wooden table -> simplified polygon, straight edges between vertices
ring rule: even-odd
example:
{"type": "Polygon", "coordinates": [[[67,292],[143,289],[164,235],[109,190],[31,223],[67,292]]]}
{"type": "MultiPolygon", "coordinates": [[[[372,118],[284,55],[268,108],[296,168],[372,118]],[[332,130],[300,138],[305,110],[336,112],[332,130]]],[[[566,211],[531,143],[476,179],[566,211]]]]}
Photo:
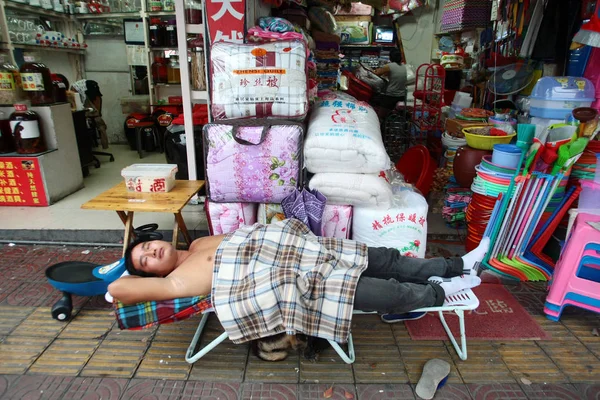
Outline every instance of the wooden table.
{"type": "Polygon", "coordinates": [[[104,210],[115,210],[125,226],[123,245],[123,255],[133,235],[133,222],[134,212],[156,212],[173,213],[175,218],[173,229],[173,245],[176,249],[180,230],[187,244],[191,244],[191,238],[182,216],[181,211],[191,198],[203,187],[205,182],[201,180],[194,181],[178,180],[174,188],[166,193],[140,193],[127,191],[125,183],[122,182],[82,205],[81,209],[104,210]]]}

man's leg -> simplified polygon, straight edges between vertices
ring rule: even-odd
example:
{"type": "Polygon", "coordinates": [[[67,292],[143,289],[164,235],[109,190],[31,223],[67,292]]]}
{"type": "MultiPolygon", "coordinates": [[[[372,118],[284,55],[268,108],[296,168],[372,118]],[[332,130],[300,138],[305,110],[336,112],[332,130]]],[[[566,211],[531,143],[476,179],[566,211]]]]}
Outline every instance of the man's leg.
{"type": "Polygon", "coordinates": [[[441,258],[423,259],[419,259],[401,256],[397,249],[381,247],[368,248],[368,269],[362,274],[366,276],[385,279],[395,279],[401,282],[424,282],[430,277],[435,276],[445,278],[449,278],[461,275],[478,275],[478,268],[479,264],[483,259],[489,248],[490,244],[489,238],[484,238],[477,248],[463,256],[447,259],[441,258]]]}
{"type": "Polygon", "coordinates": [[[445,296],[444,290],[437,283],[401,283],[393,279],[381,279],[362,276],[358,283],[355,295],[354,309],[369,312],[375,311],[379,313],[405,313],[419,308],[426,307],[439,306],[443,304],[445,296]]]}
{"type": "Polygon", "coordinates": [[[394,314],[405,313],[419,308],[439,306],[443,304],[446,295],[479,285],[481,281],[477,276],[456,277],[439,283],[429,281],[425,283],[401,283],[394,279],[382,279],[360,276],[355,295],[354,309],[369,312],[390,313],[394,314]]]}
{"type": "Polygon", "coordinates": [[[397,249],[381,247],[368,247],[368,268],[363,272],[362,276],[383,279],[394,279],[400,282],[411,282],[415,283],[424,282],[431,276],[450,277],[458,276],[463,274],[463,262],[461,258],[446,259],[442,258],[420,259],[403,256],[402,257],[397,249]]]}

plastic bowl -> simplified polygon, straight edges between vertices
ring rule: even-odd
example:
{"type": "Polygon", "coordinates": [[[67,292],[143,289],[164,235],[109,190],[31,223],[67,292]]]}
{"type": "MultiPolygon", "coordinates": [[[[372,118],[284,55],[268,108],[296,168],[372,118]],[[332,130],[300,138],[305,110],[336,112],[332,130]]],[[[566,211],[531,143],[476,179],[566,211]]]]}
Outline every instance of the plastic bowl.
{"type": "Polygon", "coordinates": [[[512,139],[517,135],[515,133],[511,135],[503,136],[492,136],[473,134],[469,131],[475,128],[482,128],[485,126],[475,126],[473,127],[469,127],[462,130],[468,145],[473,148],[483,150],[493,150],[494,145],[499,144],[506,144],[510,143],[512,139]]]}

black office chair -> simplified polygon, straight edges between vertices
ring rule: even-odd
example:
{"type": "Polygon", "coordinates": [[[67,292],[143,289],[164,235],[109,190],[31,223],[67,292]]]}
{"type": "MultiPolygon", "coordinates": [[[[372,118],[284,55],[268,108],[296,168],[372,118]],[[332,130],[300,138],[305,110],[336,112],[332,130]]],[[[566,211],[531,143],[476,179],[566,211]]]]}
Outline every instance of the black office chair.
{"type": "MultiPolygon", "coordinates": [[[[84,105],[86,113],[86,124],[92,138],[94,148],[98,147],[101,142],[103,148],[108,148],[108,139],[106,133],[106,125],[102,117],[102,95],[98,83],[92,80],[85,80],[85,100],[84,105]]],[[[107,156],[112,163],[115,159],[112,153],[92,150],[92,154],[95,156],[107,156]]],[[[78,81],[74,86],[76,91],[81,91],[82,81],[78,81]]],[[[100,162],[97,157],[94,157],[94,164],[96,168],[100,167],[100,162]]]]}
{"type": "MultiPolygon", "coordinates": [[[[96,121],[96,117],[91,117],[86,114],[86,123],[92,139],[93,144],[93,148],[98,148],[99,144],[101,133],[98,128],[96,121]]],[[[111,163],[115,160],[113,153],[92,150],[92,154],[94,159],[94,164],[96,168],[99,168],[101,164],[100,161],[96,156],[108,156],[111,163]]]]}

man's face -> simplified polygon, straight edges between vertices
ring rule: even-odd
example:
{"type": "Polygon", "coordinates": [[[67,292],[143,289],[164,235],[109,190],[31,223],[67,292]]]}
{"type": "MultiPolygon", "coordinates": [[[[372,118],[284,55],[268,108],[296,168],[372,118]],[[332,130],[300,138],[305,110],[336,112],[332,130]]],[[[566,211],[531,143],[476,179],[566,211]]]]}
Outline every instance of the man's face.
{"type": "Polygon", "coordinates": [[[163,241],[155,240],[141,243],[132,250],[131,255],[133,264],[136,270],[142,271],[151,274],[162,277],[166,276],[175,269],[177,260],[177,255],[176,251],[170,243],[163,241]]]}

